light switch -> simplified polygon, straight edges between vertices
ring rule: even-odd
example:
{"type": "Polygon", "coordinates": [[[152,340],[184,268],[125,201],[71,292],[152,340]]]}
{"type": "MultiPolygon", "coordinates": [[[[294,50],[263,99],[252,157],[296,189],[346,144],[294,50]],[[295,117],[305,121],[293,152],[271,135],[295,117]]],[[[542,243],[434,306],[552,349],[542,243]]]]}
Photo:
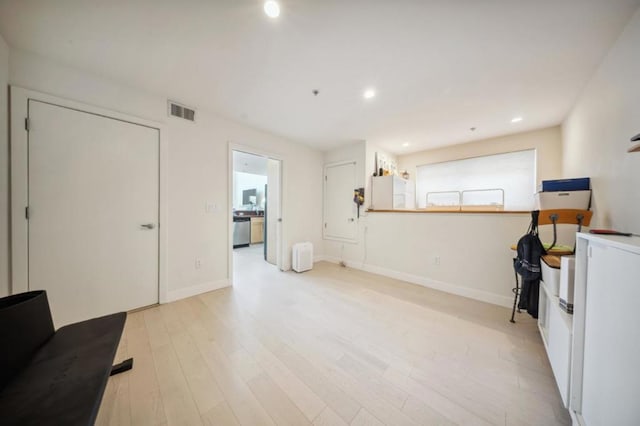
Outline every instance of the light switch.
{"type": "Polygon", "coordinates": [[[208,213],[213,213],[217,211],[218,211],[218,206],[216,203],[212,202],[207,202],[205,206],[205,212],[208,213]]]}

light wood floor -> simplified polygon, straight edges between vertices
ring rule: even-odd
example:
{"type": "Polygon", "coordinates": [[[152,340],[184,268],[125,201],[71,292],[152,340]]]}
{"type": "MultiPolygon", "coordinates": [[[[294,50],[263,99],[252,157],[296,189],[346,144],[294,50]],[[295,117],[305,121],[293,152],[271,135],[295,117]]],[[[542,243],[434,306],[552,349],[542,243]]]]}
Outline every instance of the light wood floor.
{"type": "Polygon", "coordinates": [[[116,361],[134,356],[134,370],[110,378],[98,417],[97,425],[162,424],[193,425],[435,425],[468,424],[477,425],[570,424],[569,416],[562,404],[534,321],[522,313],[516,326],[508,322],[509,310],[327,263],[316,264],[314,270],[301,274],[280,272],[261,260],[259,247],[235,252],[235,286],[129,315],[116,361]]]}

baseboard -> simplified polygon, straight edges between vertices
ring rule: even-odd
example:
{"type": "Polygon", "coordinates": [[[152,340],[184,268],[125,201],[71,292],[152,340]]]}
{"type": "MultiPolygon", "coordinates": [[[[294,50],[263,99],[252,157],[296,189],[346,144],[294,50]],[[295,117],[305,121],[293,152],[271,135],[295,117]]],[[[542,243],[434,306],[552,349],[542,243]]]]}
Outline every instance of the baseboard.
{"type": "MultiPolygon", "coordinates": [[[[340,264],[341,260],[341,259],[337,257],[329,256],[325,255],[324,257],[323,255],[321,261],[324,261],[336,264],[340,264]]],[[[361,268],[357,268],[355,269],[359,269],[361,268]]]]}
{"type": "MultiPolygon", "coordinates": [[[[429,288],[496,305],[511,308],[513,301],[512,297],[502,296],[484,291],[439,281],[416,275],[371,265],[364,265],[360,262],[345,261],[346,266],[352,268],[403,281],[429,288]]],[[[341,262],[340,258],[328,256],[323,256],[322,261],[339,264],[341,262]]]]}
{"type": "Polygon", "coordinates": [[[229,280],[226,279],[217,281],[205,283],[197,285],[179,289],[167,291],[166,303],[167,303],[194,296],[211,291],[219,289],[230,286],[229,280]]]}

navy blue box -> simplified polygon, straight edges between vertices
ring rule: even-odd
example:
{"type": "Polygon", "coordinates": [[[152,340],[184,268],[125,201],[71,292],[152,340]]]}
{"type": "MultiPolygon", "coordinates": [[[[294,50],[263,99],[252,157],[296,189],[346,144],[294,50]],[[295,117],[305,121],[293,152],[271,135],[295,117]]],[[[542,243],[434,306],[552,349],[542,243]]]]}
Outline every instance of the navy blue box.
{"type": "Polygon", "coordinates": [[[585,177],[583,178],[564,179],[554,180],[542,180],[542,192],[574,191],[590,190],[590,178],[585,177]]]}

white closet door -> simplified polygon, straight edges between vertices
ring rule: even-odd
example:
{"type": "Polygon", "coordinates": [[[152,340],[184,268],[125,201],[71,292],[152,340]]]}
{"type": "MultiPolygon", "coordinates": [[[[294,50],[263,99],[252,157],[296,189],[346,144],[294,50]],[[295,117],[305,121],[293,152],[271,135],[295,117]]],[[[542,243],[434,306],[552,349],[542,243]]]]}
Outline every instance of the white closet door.
{"type": "Polygon", "coordinates": [[[29,100],[29,290],[46,289],[56,326],[116,312],[129,310],[158,302],[159,200],[159,130],[42,102],[29,100]]]}
{"type": "Polygon", "coordinates": [[[356,211],[357,205],[353,202],[356,177],[356,164],[352,162],[325,167],[325,176],[324,209],[324,238],[352,241],[356,239],[357,234],[356,211]]]}

